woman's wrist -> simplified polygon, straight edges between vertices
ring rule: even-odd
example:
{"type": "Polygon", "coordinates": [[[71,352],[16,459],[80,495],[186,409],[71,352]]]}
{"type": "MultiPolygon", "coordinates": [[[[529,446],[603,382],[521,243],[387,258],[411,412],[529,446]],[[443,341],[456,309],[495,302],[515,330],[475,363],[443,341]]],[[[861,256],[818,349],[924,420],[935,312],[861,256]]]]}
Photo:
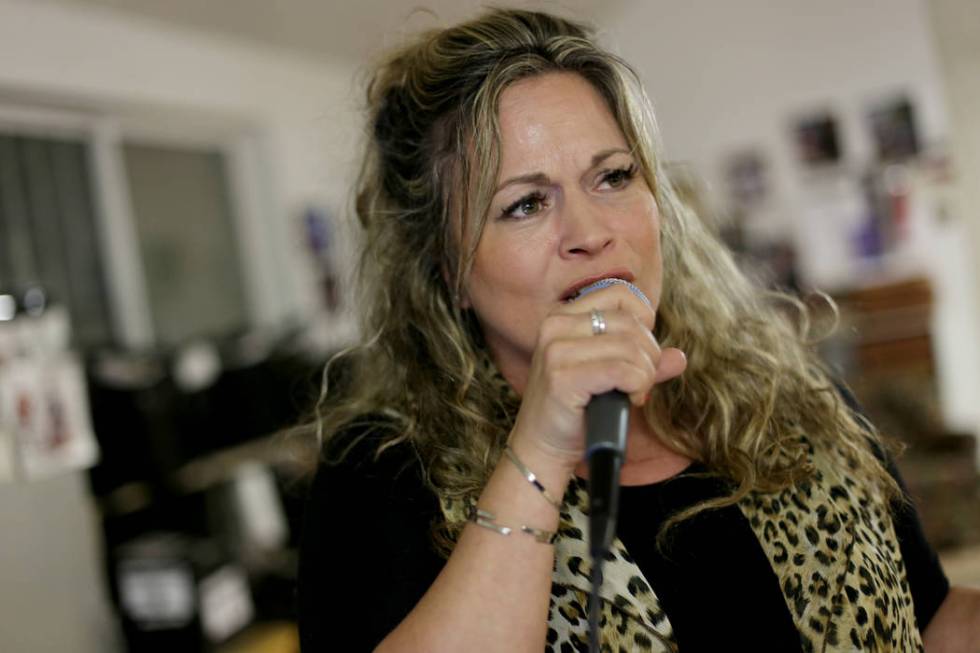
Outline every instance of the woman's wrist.
{"type": "MultiPolygon", "coordinates": [[[[556,448],[536,437],[526,435],[519,428],[515,428],[508,440],[509,447],[530,466],[531,461],[540,466],[541,472],[550,471],[567,476],[571,475],[581,459],[581,453],[556,448]]],[[[537,472],[537,468],[531,467],[537,472]]]]}
{"type": "Polygon", "coordinates": [[[536,474],[527,467],[514,452],[508,443],[504,449],[504,454],[507,458],[524,477],[541,495],[545,500],[557,510],[561,511],[562,502],[561,498],[553,496],[548,490],[546,486],[537,478],[536,474]]]}
{"type": "Polygon", "coordinates": [[[516,472],[527,478],[525,470],[533,474],[537,482],[546,490],[547,496],[560,502],[570,479],[576,467],[577,461],[569,455],[564,455],[560,452],[553,452],[548,450],[547,445],[543,446],[538,442],[523,437],[515,431],[508,440],[508,447],[520,464],[514,464],[506,459],[506,455],[502,457],[501,462],[512,466],[516,472]]]}

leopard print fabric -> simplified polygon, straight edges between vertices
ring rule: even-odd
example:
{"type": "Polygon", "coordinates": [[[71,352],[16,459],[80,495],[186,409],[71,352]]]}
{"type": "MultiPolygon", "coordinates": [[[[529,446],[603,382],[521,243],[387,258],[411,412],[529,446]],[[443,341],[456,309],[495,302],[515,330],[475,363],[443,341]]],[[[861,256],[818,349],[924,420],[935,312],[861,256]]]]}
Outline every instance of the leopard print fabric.
{"type": "MultiPolygon", "coordinates": [[[[904,566],[886,502],[853,480],[846,455],[838,450],[828,455],[812,455],[815,471],[811,480],[777,493],[752,493],[739,503],[772,566],[800,636],[801,650],[829,653],[851,651],[907,652],[923,651],[904,566]]],[[[678,650],[669,619],[657,596],[620,540],[616,538],[603,568],[604,580],[601,590],[601,649],[605,652],[674,652],[678,650]]],[[[585,482],[572,481],[564,498],[555,553],[546,651],[565,652],[588,650],[588,599],[591,588],[591,558],[587,548],[588,500],[585,482]]],[[[459,501],[440,500],[446,520],[465,520],[470,507],[459,501]]]]}
{"type": "Polygon", "coordinates": [[[800,634],[802,651],[923,651],[921,637],[916,624],[910,588],[887,503],[876,493],[855,482],[849,457],[840,450],[828,456],[810,455],[816,464],[812,480],[775,494],[753,494],[740,503],[779,580],[785,599],[800,634]]]}

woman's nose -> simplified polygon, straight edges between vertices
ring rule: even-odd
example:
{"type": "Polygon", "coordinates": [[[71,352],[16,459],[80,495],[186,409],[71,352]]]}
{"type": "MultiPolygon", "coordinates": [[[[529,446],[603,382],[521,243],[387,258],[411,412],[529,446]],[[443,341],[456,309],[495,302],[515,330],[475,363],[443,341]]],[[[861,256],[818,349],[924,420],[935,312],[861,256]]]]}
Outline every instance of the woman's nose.
{"type": "Polygon", "coordinates": [[[562,256],[569,257],[594,256],[607,248],[614,241],[614,232],[603,216],[600,209],[581,200],[567,202],[562,215],[561,252],[562,256]]]}

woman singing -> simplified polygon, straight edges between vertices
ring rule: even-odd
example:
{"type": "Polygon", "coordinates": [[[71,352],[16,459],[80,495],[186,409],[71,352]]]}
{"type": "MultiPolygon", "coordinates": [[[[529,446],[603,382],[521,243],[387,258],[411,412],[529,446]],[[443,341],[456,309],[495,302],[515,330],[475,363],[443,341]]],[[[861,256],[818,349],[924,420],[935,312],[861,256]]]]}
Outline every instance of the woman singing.
{"type": "Polygon", "coordinates": [[[466,24],[425,34],[381,63],[367,88],[370,128],[358,189],[357,212],[364,236],[360,268],[363,342],[341,358],[347,376],[321,402],[322,457],[308,509],[300,566],[300,627],[304,651],[585,651],[590,578],[584,410],[593,396],[617,389],[629,398],[630,416],[616,537],[605,564],[598,638],[606,651],[917,651],[968,650],[980,640],[980,593],[950,588],[877,434],[825,372],[786,309],[799,303],[758,290],[736,268],[730,255],[677,197],[665,173],[650,105],[630,66],[598,46],[586,26],[530,11],[494,10],[466,24]]]}

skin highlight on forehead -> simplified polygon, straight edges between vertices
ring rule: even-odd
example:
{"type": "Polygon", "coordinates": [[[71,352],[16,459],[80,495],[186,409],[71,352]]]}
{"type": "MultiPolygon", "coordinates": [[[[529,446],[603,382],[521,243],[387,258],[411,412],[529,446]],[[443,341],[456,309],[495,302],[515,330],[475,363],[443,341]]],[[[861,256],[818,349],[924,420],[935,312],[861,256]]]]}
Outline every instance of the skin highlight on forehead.
{"type": "Polygon", "coordinates": [[[520,171],[518,175],[541,173],[547,174],[547,170],[565,165],[583,166],[589,162],[575,161],[564,162],[557,159],[563,151],[559,143],[553,142],[556,124],[555,113],[561,113],[559,121],[576,124],[582,115],[592,116],[595,132],[589,136],[609,144],[608,148],[628,150],[623,134],[614,120],[609,120],[611,112],[605,101],[592,84],[576,73],[566,72],[550,72],[518,81],[508,87],[501,93],[498,111],[501,132],[510,132],[513,143],[500,143],[500,175],[510,171],[520,171]],[[544,112],[524,99],[533,83],[534,94],[551,104],[544,112]],[[562,92],[570,86],[577,86],[584,92],[573,94],[562,92]],[[542,124],[541,112],[549,116],[548,124],[542,124]]]}

